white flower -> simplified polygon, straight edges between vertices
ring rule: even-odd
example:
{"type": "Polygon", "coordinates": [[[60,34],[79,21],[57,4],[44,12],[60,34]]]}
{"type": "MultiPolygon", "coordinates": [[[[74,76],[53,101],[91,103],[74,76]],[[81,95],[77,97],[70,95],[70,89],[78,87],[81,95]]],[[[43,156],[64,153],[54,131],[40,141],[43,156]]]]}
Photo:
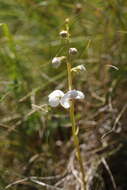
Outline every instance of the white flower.
{"type": "Polygon", "coordinates": [[[56,68],[60,66],[61,62],[60,57],[55,57],[52,59],[52,63],[55,68],[56,66],[56,68]]]}
{"type": "Polygon", "coordinates": [[[86,67],[85,69],[84,65],[79,65],[75,67],[70,70],[74,72],[82,71],[86,71],[86,67]]]}
{"type": "Polygon", "coordinates": [[[68,35],[68,31],[64,30],[62,30],[59,34],[61,37],[66,38],[68,35]]]}
{"type": "Polygon", "coordinates": [[[72,55],[76,55],[78,52],[79,51],[75,48],[70,48],[69,50],[69,54],[72,55]]]}
{"type": "Polygon", "coordinates": [[[49,97],[49,105],[52,107],[56,107],[60,104],[66,109],[70,108],[70,100],[75,99],[83,99],[85,98],[85,94],[84,96],[83,92],[76,90],[72,90],[68,91],[65,95],[61,90],[57,90],[53,91],[50,95],[49,93],[48,99],[49,97]]]}
{"type": "Polygon", "coordinates": [[[60,57],[55,57],[52,59],[52,63],[55,68],[57,68],[62,64],[60,63],[64,63],[66,60],[66,56],[62,56],[60,57]]]}
{"type": "Polygon", "coordinates": [[[70,100],[75,99],[84,99],[85,98],[85,94],[84,96],[83,92],[76,90],[72,90],[68,91],[62,98],[61,97],[60,104],[66,109],[70,108],[70,100]]]}
{"type": "Polygon", "coordinates": [[[60,100],[64,95],[64,93],[60,90],[57,90],[53,91],[53,92],[49,94],[48,99],[49,97],[49,105],[53,107],[57,107],[59,105],[60,101],[60,100]]]}

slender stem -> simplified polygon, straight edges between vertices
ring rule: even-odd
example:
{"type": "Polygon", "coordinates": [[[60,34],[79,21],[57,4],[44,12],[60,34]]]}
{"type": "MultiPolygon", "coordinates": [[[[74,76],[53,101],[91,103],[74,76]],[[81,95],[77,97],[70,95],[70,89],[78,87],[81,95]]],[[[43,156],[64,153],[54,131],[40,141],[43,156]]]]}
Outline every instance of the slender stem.
{"type": "MultiPolygon", "coordinates": [[[[77,130],[75,119],[74,110],[74,102],[75,101],[71,100],[70,111],[70,118],[72,125],[72,133],[74,141],[74,144],[76,148],[76,153],[80,168],[80,169],[82,176],[83,190],[86,190],[85,174],[84,172],[83,163],[80,151],[80,147],[79,142],[77,130]]],[[[70,57],[68,53],[67,65],[68,79],[68,84],[69,90],[72,90],[72,77],[71,68],[70,57]]],[[[67,46],[69,47],[70,40],[69,27],[69,19],[66,19],[65,25],[66,27],[67,33],[68,31],[67,42],[67,46]]]]}
{"type": "MultiPolygon", "coordinates": [[[[72,125],[72,133],[74,141],[75,146],[76,148],[77,158],[79,162],[80,168],[81,174],[82,172],[82,177],[83,189],[86,190],[85,174],[84,172],[83,163],[80,151],[79,141],[78,137],[76,124],[75,120],[74,109],[74,102],[72,99],[70,109],[70,117],[72,125]]],[[[68,82],[69,90],[73,89],[72,88],[72,80],[71,69],[71,65],[68,61],[67,63],[68,78],[68,82]]]]}
{"type": "Polygon", "coordinates": [[[68,61],[67,63],[67,67],[68,75],[68,85],[70,91],[72,88],[72,80],[71,69],[71,65],[68,61]]]}

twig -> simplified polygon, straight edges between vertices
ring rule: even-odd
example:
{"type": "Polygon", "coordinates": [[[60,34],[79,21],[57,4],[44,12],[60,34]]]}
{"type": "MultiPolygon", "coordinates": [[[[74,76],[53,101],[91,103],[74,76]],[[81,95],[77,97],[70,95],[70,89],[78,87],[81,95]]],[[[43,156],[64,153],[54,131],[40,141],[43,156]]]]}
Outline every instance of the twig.
{"type": "Polygon", "coordinates": [[[14,185],[27,181],[29,178],[28,177],[20,180],[18,180],[6,186],[5,189],[7,189],[14,185]]]}
{"type": "Polygon", "coordinates": [[[116,130],[116,126],[123,114],[127,108],[127,104],[124,105],[124,106],[116,118],[116,119],[111,130],[104,134],[101,138],[103,139],[104,138],[111,133],[116,130]]]}
{"type": "Polygon", "coordinates": [[[111,179],[114,190],[117,190],[117,188],[114,178],[110,169],[107,163],[105,158],[103,156],[102,161],[102,162],[108,172],[111,179]]]}
{"type": "Polygon", "coordinates": [[[82,184],[82,182],[80,178],[79,178],[77,174],[77,170],[75,170],[74,165],[75,151],[74,151],[71,157],[69,165],[70,165],[70,168],[73,175],[80,184],[82,184]]]}
{"type": "Polygon", "coordinates": [[[31,181],[44,187],[46,187],[58,190],[62,190],[62,189],[55,186],[51,185],[45,183],[34,179],[30,179],[31,181]]]}
{"type": "Polygon", "coordinates": [[[43,186],[53,188],[51,189],[61,190],[61,189],[55,186],[51,185],[48,184],[41,181],[38,181],[38,179],[45,180],[51,180],[58,179],[65,176],[65,172],[61,175],[53,176],[43,177],[39,177],[33,176],[27,177],[23,179],[18,180],[6,186],[5,189],[7,189],[14,185],[16,185],[26,181],[31,181],[38,184],[43,186]]]}

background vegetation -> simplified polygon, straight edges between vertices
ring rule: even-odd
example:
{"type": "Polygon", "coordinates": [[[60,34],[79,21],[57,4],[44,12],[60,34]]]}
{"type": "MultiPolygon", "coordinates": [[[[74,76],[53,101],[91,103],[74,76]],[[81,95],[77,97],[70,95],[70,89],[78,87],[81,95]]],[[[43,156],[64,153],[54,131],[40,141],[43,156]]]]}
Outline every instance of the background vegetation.
{"type": "MultiPolygon", "coordinates": [[[[0,70],[1,68],[0,77],[0,190],[5,189],[7,185],[30,176],[39,176],[44,177],[49,176],[64,175],[68,162],[72,155],[74,149],[71,137],[71,129],[68,114],[63,108],[53,109],[48,106],[48,95],[55,89],[62,89],[67,90],[67,75],[64,64],[59,69],[52,68],[51,61],[54,56],[64,54],[65,49],[61,44],[59,33],[64,27],[66,17],[70,19],[71,46],[76,47],[80,52],[73,62],[74,65],[83,64],[86,68],[86,72],[75,76],[74,88],[81,90],[85,93],[86,97],[85,102],[76,104],[76,117],[80,130],[79,134],[86,163],[94,155],[104,156],[107,159],[117,186],[119,190],[125,190],[127,186],[126,178],[127,174],[127,152],[126,127],[127,121],[126,117],[127,97],[127,7],[127,1],[121,0],[109,0],[105,1],[99,0],[82,0],[78,1],[72,0],[68,1],[54,0],[0,0],[0,70]],[[114,127],[112,132],[102,139],[103,135],[110,131],[114,127]]],[[[26,181],[8,188],[15,190],[15,189],[30,190],[42,189],[42,186],[35,183],[26,181]]],[[[105,170],[102,174],[107,189],[113,189],[110,178],[105,170]]],[[[57,180],[52,181],[48,180],[47,184],[55,184],[57,180]]],[[[65,189],[71,189],[68,185],[65,189]]]]}

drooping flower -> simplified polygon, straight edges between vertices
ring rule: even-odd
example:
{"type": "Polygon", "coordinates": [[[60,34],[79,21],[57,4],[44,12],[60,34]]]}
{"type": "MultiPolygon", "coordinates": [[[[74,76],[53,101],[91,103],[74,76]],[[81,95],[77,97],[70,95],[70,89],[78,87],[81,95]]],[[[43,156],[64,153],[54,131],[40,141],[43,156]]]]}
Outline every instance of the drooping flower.
{"type": "Polygon", "coordinates": [[[65,63],[66,59],[66,56],[61,56],[59,57],[55,57],[52,59],[52,63],[55,68],[57,68],[62,64],[60,63],[65,63]]]}
{"type": "Polygon", "coordinates": [[[84,65],[79,65],[71,69],[71,71],[76,72],[82,71],[86,71],[86,67],[85,69],[84,65]]]}
{"type": "Polygon", "coordinates": [[[70,108],[71,104],[70,101],[73,99],[84,99],[85,98],[85,94],[84,96],[83,92],[76,90],[72,90],[68,91],[62,98],[61,97],[60,104],[66,109],[70,108]]]}
{"type": "Polygon", "coordinates": [[[52,59],[52,63],[54,67],[58,67],[60,65],[60,61],[59,57],[55,57],[52,59]]]}
{"type": "Polygon", "coordinates": [[[49,93],[48,99],[49,97],[49,105],[52,107],[56,107],[60,104],[62,104],[60,105],[66,109],[70,108],[71,104],[71,102],[70,101],[74,99],[83,99],[85,98],[85,94],[84,96],[83,92],[76,90],[72,90],[68,91],[65,95],[61,90],[57,90],[53,91],[50,95],[49,93]]]}
{"type": "Polygon", "coordinates": [[[49,105],[53,107],[57,107],[59,105],[60,101],[60,100],[64,95],[64,93],[60,90],[54,90],[53,92],[49,94],[48,99],[49,97],[49,105]]]}

